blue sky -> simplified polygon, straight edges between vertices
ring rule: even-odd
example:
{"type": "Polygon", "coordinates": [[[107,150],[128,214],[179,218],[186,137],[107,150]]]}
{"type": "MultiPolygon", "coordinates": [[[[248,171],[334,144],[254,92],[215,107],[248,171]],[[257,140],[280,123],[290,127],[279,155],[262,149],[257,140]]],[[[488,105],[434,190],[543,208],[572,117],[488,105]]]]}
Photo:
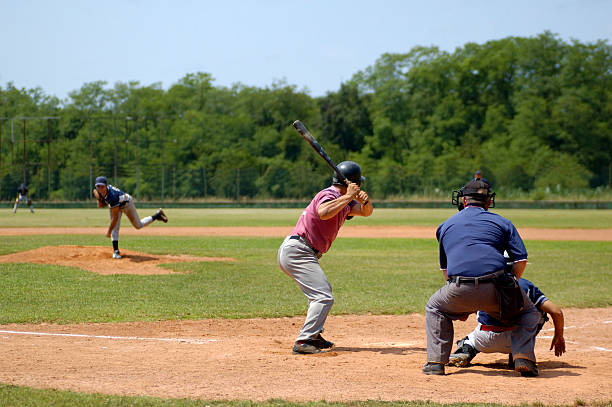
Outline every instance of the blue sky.
{"type": "Polygon", "coordinates": [[[573,38],[583,42],[612,39],[612,0],[522,0],[504,1],[482,0],[444,1],[358,0],[261,0],[175,1],[148,0],[0,0],[0,85],[4,88],[10,80],[19,88],[41,87],[45,93],[63,98],[87,82],[106,80],[111,87],[115,82],[139,81],[143,86],[160,82],[165,90],[186,74],[200,71],[212,74],[216,86],[230,86],[236,82],[264,88],[281,79],[317,97],[336,90],[355,73],[373,64],[384,52],[403,53],[418,45],[433,45],[450,52],[468,42],[480,43],[509,36],[534,36],[548,30],[568,41],[573,38]]]}

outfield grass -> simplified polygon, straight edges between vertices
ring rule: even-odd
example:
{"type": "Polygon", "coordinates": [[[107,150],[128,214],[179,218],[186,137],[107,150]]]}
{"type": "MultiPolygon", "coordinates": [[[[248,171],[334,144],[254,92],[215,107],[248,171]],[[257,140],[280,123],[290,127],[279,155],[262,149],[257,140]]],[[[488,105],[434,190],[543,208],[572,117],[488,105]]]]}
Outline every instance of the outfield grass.
{"type": "MultiPolygon", "coordinates": [[[[293,226],[303,209],[178,209],[172,208],[165,210],[170,220],[167,224],[156,224],[156,227],[187,226],[293,226]]],[[[517,227],[559,228],[587,228],[591,229],[612,228],[612,210],[544,210],[512,209],[493,211],[512,220],[517,227]]],[[[15,215],[8,209],[0,213],[0,227],[84,227],[91,226],[106,227],[109,223],[108,209],[41,209],[32,214],[27,211],[18,211],[15,215]]],[[[437,226],[457,211],[452,208],[446,209],[375,209],[374,216],[367,218],[358,218],[346,223],[346,228],[355,225],[365,225],[380,226],[384,225],[409,226],[437,226]]],[[[154,213],[152,209],[140,209],[139,214],[143,217],[154,213]]]]}
{"type": "MultiPolygon", "coordinates": [[[[101,275],[70,267],[33,264],[0,264],[0,323],[77,322],[106,322],[173,319],[275,317],[302,315],[306,308],[306,299],[292,280],[280,271],[276,263],[276,254],[281,238],[211,237],[145,237],[131,236],[123,241],[123,247],[148,253],[233,257],[237,262],[198,262],[173,264],[172,269],[185,273],[177,275],[101,275]]],[[[332,314],[401,314],[424,311],[425,300],[443,283],[437,262],[437,245],[434,239],[377,239],[343,238],[336,241],[331,251],[320,260],[334,289],[336,300],[332,314]]],[[[612,305],[608,290],[610,242],[558,242],[528,241],[530,263],[524,276],[532,280],[552,299],[561,306],[592,307],[612,305]]],[[[42,246],[74,244],[91,245],[109,245],[105,238],[97,236],[12,236],[4,237],[0,255],[42,246]]]]}

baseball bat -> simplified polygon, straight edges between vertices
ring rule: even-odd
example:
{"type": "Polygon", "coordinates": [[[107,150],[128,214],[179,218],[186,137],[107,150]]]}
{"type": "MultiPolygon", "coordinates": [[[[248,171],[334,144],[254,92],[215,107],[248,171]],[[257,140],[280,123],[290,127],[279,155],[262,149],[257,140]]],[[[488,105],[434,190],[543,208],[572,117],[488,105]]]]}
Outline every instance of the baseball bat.
{"type": "Polygon", "coordinates": [[[346,185],[348,185],[348,182],[343,174],[339,170],[333,161],[309,131],[300,120],[293,121],[293,125],[298,132],[308,143],[316,151],[318,155],[322,157],[336,173],[338,177],[338,179],[346,185]]]}

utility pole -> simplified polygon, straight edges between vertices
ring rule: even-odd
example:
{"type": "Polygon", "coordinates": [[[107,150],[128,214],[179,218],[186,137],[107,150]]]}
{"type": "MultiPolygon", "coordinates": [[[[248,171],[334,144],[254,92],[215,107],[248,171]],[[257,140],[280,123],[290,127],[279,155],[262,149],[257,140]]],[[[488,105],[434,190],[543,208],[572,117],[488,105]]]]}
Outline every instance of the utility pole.
{"type": "Polygon", "coordinates": [[[113,184],[117,185],[117,132],[116,119],[117,118],[113,117],[113,125],[114,145],[114,163],[113,180],[113,184]]]}
{"type": "Polygon", "coordinates": [[[51,167],[50,163],[51,147],[51,119],[47,119],[47,151],[48,155],[47,153],[48,181],[48,185],[47,196],[48,200],[50,198],[51,188],[51,167]]]}
{"type": "Polygon", "coordinates": [[[23,182],[26,186],[27,185],[26,178],[26,161],[27,157],[26,152],[26,119],[24,119],[23,122],[23,182]]]}
{"type": "Polygon", "coordinates": [[[157,117],[160,121],[161,132],[160,130],[161,138],[161,197],[162,203],[164,200],[164,195],[165,179],[164,156],[165,156],[164,147],[164,122],[163,117],[157,117]]]}
{"type": "Polygon", "coordinates": [[[89,195],[91,200],[93,197],[93,187],[94,189],[93,182],[93,147],[92,126],[92,122],[90,117],[89,120],[89,139],[90,161],[90,180],[89,195]]]}

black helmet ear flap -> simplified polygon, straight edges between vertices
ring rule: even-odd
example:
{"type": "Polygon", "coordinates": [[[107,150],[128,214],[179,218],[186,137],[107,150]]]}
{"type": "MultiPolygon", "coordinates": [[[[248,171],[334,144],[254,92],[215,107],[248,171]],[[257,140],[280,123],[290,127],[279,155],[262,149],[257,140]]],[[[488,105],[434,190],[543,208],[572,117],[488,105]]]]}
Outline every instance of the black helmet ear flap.
{"type": "Polygon", "coordinates": [[[456,190],[452,192],[451,201],[452,205],[458,206],[457,207],[460,212],[464,207],[463,202],[464,191],[464,188],[459,189],[461,190],[456,190]]]}

